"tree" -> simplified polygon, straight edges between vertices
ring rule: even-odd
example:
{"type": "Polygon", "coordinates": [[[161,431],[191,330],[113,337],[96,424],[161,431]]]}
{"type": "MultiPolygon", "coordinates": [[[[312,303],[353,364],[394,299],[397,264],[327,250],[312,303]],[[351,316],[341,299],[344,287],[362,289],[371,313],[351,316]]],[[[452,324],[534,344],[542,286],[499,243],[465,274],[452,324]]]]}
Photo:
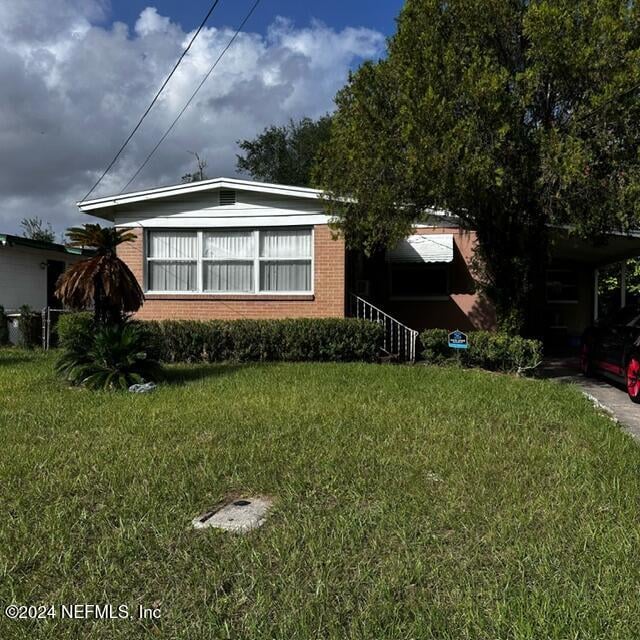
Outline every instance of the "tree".
{"type": "Polygon", "coordinates": [[[640,165],[637,151],[640,140],[640,7],[636,1],[614,0],[408,0],[399,16],[397,33],[390,39],[388,57],[376,63],[365,63],[338,94],[329,143],[324,146],[317,176],[321,187],[327,190],[326,205],[350,245],[372,252],[394,244],[433,208],[450,210],[466,227],[477,230],[479,279],[495,305],[501,327],[535,334],[550,243],[549,224],[572,225],[577,234],[601,243],[610,229],[627,230],[636,223],[640,209],[640,165]]]}
{"type": "Polygon", "coordinates": [[[297,122],[291,120],[287,126],[273,126],[266,128],[253,140],[238,141],[240,148],[244,151],[244,155],[237,155],[237,169],[257,180],[299,186],[311,186],[312,171],[321,145],[327,142],[330,136],[331,116],[326,115],[315,121],[307,117],[297,122]]]}
{"type": "Polygon", "coordinates": [[[188,152],[195,156],[197,166],[197,170],[192,173],[188,173],[182,176],[181,181],[183,183],[191,183],[209,179],[205,172],[207,166],[207,162],[205,159],[201,159],[198,153],[194,152],[188,152]]]}
{"type": "Polygon", "coordinates": [[[111,227],[102,227],[98,224],[86,224],[82,227],[71,228],[67,232],[70,246],[95,248],[96,255],[80,261],[70,266],[59,278],[55,294],[65,305],[75,309],[83,309],[93,307],[96,325],[120,324],[126,314],[135,312],[142,306],[144,299],[143,293],[135,276],[128,267],[116,254],[116,247],[122,243],[135,241],[136,237],[132,232],[111,227]]]}
{"type": "Polygon", "coordinates": [[[22,237],[45,242],[55,242],[55,233],[50,223],[47,223],[46,229],[43,220],[37,217],[31,218],[23,218],[20,224],[23,229],[22,237]]]}

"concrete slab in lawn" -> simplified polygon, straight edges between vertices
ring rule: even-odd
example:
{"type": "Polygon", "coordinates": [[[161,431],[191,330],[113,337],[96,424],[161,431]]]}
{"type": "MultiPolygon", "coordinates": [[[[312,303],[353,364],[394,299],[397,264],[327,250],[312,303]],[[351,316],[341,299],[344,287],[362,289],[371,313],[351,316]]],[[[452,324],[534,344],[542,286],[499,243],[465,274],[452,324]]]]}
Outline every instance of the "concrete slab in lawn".
{"type": "Polygon", "coordinates": [[[225,505],[221,508],[205,514],[193,520],[193,525],[195,529],[216,528],[238,533],[244,533],[261,526],[266,520],[266,514],[272,504],[272,499],[264,497],[250,497],[237,499],[225,505]]]}
{"type": "Polygon", "coordinates": [[[561,382],[576,384],[582,392],[593,400],[613,417],[628,434],[640,441],[640,404],[633,403],[629,398],[625,389],[614,382],[604,378],[588,378],[579,373],[578,359],[573,360],[550,360],[545,363],[542,369],[542,376],[561,382]]]}

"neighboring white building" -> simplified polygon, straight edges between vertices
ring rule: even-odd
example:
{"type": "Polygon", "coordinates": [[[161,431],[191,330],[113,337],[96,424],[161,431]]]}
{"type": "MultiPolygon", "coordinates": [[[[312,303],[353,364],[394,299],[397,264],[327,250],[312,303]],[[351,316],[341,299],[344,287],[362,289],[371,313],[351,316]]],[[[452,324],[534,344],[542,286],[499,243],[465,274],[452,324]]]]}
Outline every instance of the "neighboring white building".
{"type": "Polygon", "coordinates": [[[12,235],[0,234],[0,303],[7,312],[16,311],[23,305],[28,305],[33,309],[38,311],[48,306],[55,307],[59,306],[54,295],[56,281],[66,267],[93,253],[90,251],[66,247],[60,244],[32,240],[12,235]]]}

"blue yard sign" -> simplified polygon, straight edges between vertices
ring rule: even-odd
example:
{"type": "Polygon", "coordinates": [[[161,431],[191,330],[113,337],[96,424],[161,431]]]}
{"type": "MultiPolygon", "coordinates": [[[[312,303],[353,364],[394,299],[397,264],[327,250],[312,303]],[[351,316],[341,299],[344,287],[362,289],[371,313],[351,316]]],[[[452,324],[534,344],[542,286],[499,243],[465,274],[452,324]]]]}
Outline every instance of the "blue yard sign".
{"type": "Polygon", "coordinates": [[[448,340],[448,347],[456,349],[468,349],[468,339],[466,334],[458,330],[449,333],[448,340]]]}

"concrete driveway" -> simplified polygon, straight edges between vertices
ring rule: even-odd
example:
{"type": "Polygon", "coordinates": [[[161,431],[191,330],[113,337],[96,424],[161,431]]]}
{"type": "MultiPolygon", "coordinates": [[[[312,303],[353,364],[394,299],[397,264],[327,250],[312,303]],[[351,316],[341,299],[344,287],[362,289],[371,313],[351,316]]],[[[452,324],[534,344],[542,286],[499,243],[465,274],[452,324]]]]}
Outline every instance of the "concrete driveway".
{"type": "Polygon", "coordinates": [[[588,378],[579,373],[579,363],[577,359],[550,359],[545,362],[541,370],[542,376],[559,382],[576,384],[582,391],[616,419],[624,430],[633,436],[636,440],[640,441],[640,404],[634,404],[629,398],[625,389],[614,382],[602,377],[588,378]]]}

